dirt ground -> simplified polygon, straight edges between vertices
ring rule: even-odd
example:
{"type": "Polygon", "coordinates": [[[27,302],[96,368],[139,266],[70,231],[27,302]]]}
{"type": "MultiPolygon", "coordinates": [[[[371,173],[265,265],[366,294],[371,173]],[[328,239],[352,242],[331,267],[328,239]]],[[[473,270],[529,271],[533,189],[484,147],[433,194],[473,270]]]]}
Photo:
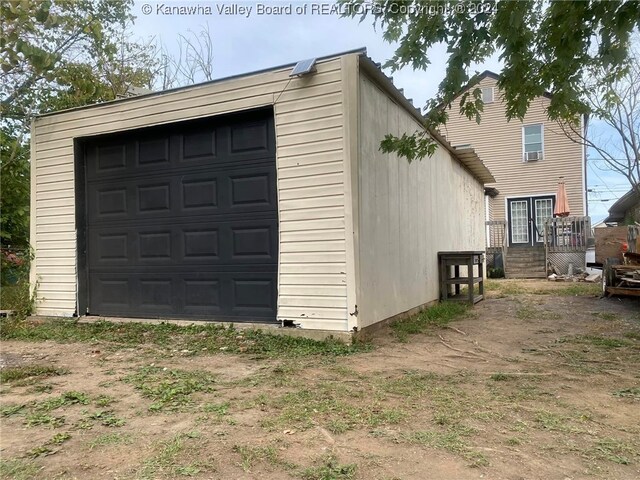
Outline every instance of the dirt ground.
{"type": "Polygon", "coordinates": [[[531,479],[640,479],[640,302],[630,299],[602,299],[579,290],[576,294],[565,285],[528,281],[493,281],[487,298],[461,319],[399,342],[389,329],[375,335],[372,350],[348,356],[312,356],[297,358],[273,358],[161,348],[145,345],[135,348],[116,347],[106,342],[72,343],[2,341],[0,368],[40,368],[30,377],[5,381],[0,390],[2,478],[95,479],[195,478],[200,479],[531,479]]]}

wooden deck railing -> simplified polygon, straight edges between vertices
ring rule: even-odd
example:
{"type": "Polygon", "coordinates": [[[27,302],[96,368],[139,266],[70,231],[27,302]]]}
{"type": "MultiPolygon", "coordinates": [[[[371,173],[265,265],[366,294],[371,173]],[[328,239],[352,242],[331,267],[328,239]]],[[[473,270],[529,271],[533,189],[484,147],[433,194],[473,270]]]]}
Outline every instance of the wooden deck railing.
{"type": "Polygon", "coordinates": [[[544,226],[544,238],[545,248],[549,253],[572,252],[583,252],[587,250],[588,244],[592,234],[590,217],[584,216],[571,216],[567,217],[556,217],[546,220],[544,226]]]}
{"type": "Polygon", "coordinates": [[[502,220],[498,220],[496,221],[487,221],[485,222],[487,229],[487,235],[486,244],[488,253],[503,252],[507,248],[506,221],[502,220]]]}

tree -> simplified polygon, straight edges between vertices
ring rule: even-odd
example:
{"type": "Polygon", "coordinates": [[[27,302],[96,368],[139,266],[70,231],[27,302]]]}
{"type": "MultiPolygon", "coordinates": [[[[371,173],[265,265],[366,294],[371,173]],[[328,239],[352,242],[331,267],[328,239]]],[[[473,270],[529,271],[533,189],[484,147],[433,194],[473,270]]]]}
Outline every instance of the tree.
{"type": "Polygon", "coordinates": [[[132,0],[20,1],[0,0],[0,15],[3,19],[3,27],[0,33],[0,130],[2,145],[0,152],[0,174],[1,178],[0,207],[2,218],[0,233],[0,245],[24,248],[28,245],[29,205],[29,121],[35,114],[113,99],[127,90],[129,85],[143,86],[150,84],[152,77],[153,51],[141,44],[134,43],[125,38],[126,24],[132,20],[130,12],[132,0]]]}
{"type": "Polygon", "coordinates": [[[626,74],[610,84],[606,83],[608,72],[596,67],[589,68],[584,87],[585,94],[584,99],[588,107],[592,123],[599,122],[599,133],[583,132],[573,124],[561,123],[563,130],[567,137],[585,146],[600,158],[591,160],[604,163],[605,167],[623,175],[640,196],[640,40],[636,39],[635,47],[631,49],[631,53],[626,74]]]}
{"type": "MultiPolygon", "coordinates": [[[[608,95],[614,82],[622,78],[627,71],[628,45],[631,32],[640,26],[640,2],[629,0],[607,2],[595,1],[512,1],[460,2],[456,1],[422,2],[379,0],[341,0],[344,15],[365,19],[372,15],[374,25],[383,27],[385,41],[398,44],[394,56],[384,65],[393,71],[408,65],[415,69],[426,70],[429,64],[429,48],[444,42],[449,56],[445,76],[439,87],[438,95],[425,106],[425,126],[429,129],[436,129],[446,122],[448,110],[458,98],[461,113],[480,122],[482,110],[481,93],[477,88],[462,94],[465,86],[478,80],[478,73],[471,73],[472,65],[481,63],[497,52],[504,65],[498,84],[504,95],[508,119],[522,119],[532,101],[546,91],[554,94],[546,112],[553,119],[571,123],[590,110],[584,99],[583,79],[588,68],[597,68],[608,73],[600,86],[608,95]]],[[[380,145],[383,151],[397,153],[410,161],[430,155],[435,151],[435,144],[427,133],[418,132],[398,138],[388,134],[380,145]]]]}
{"type": "Polygon", "coordinates": [[[183,85],[187,85],[213,80],[213,42],[208,23],[197,32],[190,30],[184,35],[179,33],[176,44],[178,51],[177,55],[171,54],[166,46],[159,41],[157,45],[161,66],[157,73],[157,81],[161,90],[183,85]]]}

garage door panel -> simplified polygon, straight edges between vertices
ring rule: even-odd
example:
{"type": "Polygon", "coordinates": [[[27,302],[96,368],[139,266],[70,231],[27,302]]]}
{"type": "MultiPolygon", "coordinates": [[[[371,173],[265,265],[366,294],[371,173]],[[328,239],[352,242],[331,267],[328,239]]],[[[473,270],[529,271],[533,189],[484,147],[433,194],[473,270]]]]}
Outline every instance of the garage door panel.
{"type": "Polygon", "coordinates": [[[152,138],[140,140],[134,143],[136,150],[137,167],[141,167],[152,166],[156,168],[168,167],[170,162],[169,147],[169,138],[152,138]]]}
{"type": "Polygon", "coordinates": [[[276,316],[276,282],[273,272],[201,271],[199,272],[181,272],[170,276],[166,274],[156,275],[132,273],[116,274],[111,273],[97,274],[92,277],[91,289],[94,294],[92,302],[100,305],[100,315],[143,317],[172,316],[179,310],[180,316],[195,317],[206,317],[215,316],[223,318],[246,317],[250,319],[268,320],[276,316]]]}
{"type": "Polygon", "coordinates": [[[275,320],[277,295],[278,231],[275,150],[272,113],[225,117],[130,133],[94,141],[85,146],[86,175],[87,249],[89,312],[93,314],[141,317],[196,317],[235,320],[275,320]]]}
{"type": "Polygon", "coordinates": [[[157,219],[199,215],[221,215],[277,211],[276,172],[273,164],[230,169],[213,172],[209,171],[186,175],[166,173],[162,175],[117,179],[106,182],[95,181],[89,184],[88,222],[91,225],[98,225],[103,222],[122,221],[135,223],[145,218],[153,218],[157,219]]]}
{"type": "Polygon", "coordinates": [[[153,224],[92,228],[90,234],[90,244],[88,250],[90,268],[98,268],[107,266],[124,265],[144,267],[156,265],[176,266],[181,265],[238,265],[277,264],[278,244],[278,226],[276,218],[256,218],[252,220],[240,219],[230,220],[220,219],[211,221],[160,226],[153,224]]]}
{"type": "Polygon", "coordinates": [[[275,148],[275,139],[273,121],[271,117],[263,116],[254,120],[238,120],[231,125],[223,124],[224,120],[216,121],[194,121],[176,131],[176,127],[157,127],[126,136],[121,135],[111,136],[96,140],[86,146],[87,166],[86,175],[88,181],[134,175],[168,172],[178,169],[202,167],[207,168],[222,168],[255,162],[272,164],[275,148]]]}

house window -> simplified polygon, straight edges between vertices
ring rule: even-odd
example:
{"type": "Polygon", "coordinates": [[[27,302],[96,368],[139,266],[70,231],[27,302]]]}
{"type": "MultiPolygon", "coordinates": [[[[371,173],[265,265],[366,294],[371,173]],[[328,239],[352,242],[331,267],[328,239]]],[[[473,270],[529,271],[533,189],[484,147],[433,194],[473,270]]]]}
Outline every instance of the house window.
{"type": "Polygon", "coordinates": [[[544,147],[543,132],[543,127],[541,123],[537,125],[533,125],[523,126],[523,157],[524,162],[535,161],[542,159],[544,147]]]}
{"type": "Polygon", "coordinates": [[[494,100],[494,91],[493,87],[483,87],[482,90],[482,99],[483,103],[492,103],[494,100]]]}

